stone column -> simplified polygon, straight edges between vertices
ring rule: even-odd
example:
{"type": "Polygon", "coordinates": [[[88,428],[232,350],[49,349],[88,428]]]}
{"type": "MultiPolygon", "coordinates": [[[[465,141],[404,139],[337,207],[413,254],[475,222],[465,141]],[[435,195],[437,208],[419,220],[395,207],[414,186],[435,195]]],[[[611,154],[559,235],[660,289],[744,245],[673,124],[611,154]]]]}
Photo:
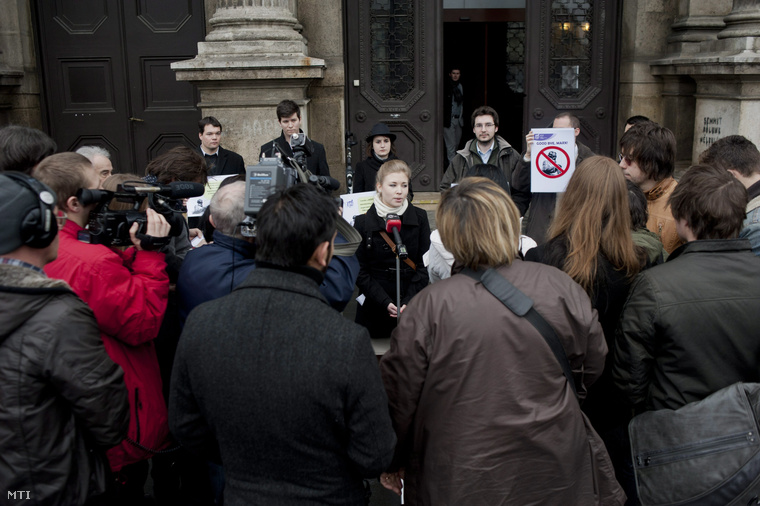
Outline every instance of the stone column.
{"type": "Polygon", "coordinates": [[[200,107],[204,116],[216,116],[223,125],[223,145],[241,154],[248,165],[258,163],[259,147],[280,134],[281,130],[276,118],[275,107],[283,99],[293,99],[302,109],[303,130],[308,134],[308,103],[307,88],[312,81],[324,77],[325,60],[308,57],[307,42],[300,32],[302,28],[295,17],[296,0],[216,0],[216,10],[208,23],[210,28],[205,41],[198,44],[198,55],[193,59],[172,64],[177,80],[193,82],[200,91],[200,107]]]}
{"type": "Polygon", "coordinates": [[[760,4],[755,0],[733,0],[732,9],[723,16],[724,27],[712,37],[706,38],[689,50],[655,61],[651,62],[653,74],[675,78],[690,77],[696,84],[693,128],[693,139],[691,145],[691,163],[695,163],[700,153],[717,139],[732,134],[743,135],[757,144],[760,140],[760,132],[756,127],[757,119],[760,115],[760,4]]]}
{"type": "Polygon", "coordinates": [[[726,26],[723,18],[731,8],[731,0],[682,0],[679,4],[678,18],[671,26],[671,34],[667,40],[669,44],[669,53],[690,53],[699,52],[701,41],[715,40],[718,32],[726,26]]]}
{"type": "Polygon", "coordinates": [[[663,89],[663,82],[652,74],[649,63],[663,54],[664,41],[671,33],[672,20],[677,18],[679,14],[676,4],[682,4],[684,0],[677,2],[656,2],[645,0],[624,0],[622,4],[622,14],[621,54],[618,115],[619,115],[618,138],[623,135],[623,122],[632,115],[644,115],[659,123],[664,120],[663,89]]]}

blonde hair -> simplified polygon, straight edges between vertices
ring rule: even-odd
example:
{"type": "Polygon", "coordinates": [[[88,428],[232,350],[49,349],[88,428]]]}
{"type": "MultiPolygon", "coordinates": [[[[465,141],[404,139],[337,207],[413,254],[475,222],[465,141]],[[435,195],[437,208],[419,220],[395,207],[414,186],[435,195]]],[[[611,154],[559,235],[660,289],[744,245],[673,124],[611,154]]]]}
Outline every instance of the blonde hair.
{"type": "Polygon", "coordinates": [[[395,159],[383,163],[378,171],[376,178],[376,185],[381,185],[386,176],[394,173],[403,172],[407,176],[408,180],[411,180],[411,171],[406,163],[399,159],[395,159]]]}
{"type": "Polygon", "coordinates": [[[599,253],[603,254],[615,269],[622,270],[630,278],[640,271],[640,262],[631,237],[631,221],[626,181],[618,164],[612,159],[601,156],[593,156],[583,161],[575,170],[549,229],[549,237],[552,239],[564,234],[567,239],[568,248],[563,270],[591,295],[597,271],[597,257],[599,253]]]}
{"type": "Polygon", "coordinates": [[[480,177],[469,177],[463,179],[460,184],[443,193],[436,215],[436,220],[441,239],[447,250],[451,252],[457,262],[475,270],[480,266],[495,267],[511,263],[518,254],[520,235],[519,211],[506,191],[491,180],[480,177]]]}

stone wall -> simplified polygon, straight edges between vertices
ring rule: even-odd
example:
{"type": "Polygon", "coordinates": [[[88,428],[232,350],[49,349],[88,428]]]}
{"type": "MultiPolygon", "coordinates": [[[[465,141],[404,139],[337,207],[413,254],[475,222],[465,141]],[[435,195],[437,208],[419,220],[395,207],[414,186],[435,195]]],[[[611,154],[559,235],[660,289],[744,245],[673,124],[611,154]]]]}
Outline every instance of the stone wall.
{"type": "Polygon", "coordinates": [[[649,64],[653,60],[660,57],[667,52],[666,40],[677,15],[677,2],[662,0],[623,0],[622,18],[620,75],[618,115],[620,119],[618,129],[618,138],[623,134],[623,124],[628,117],[635,115],[644,115],[655,121],[662,123],[666,117],[663,105],[663,95],[665,88],[663,80],[652,75],[649,64]]]}
{"type": "Polygon", "coordinates": [[[342,0],[298,0],[298,19],[303,27],[302,33],[308,42],[309,55],[325,60],[325,70],[323,79],[313,81],[307,92],[310,99],[308,106],[309,123],[308,128],[309,136],[324,144],[332,176],[345,185],[345,141],[343,135],[345,131],[345,79],[342,0]]]}
{"type": "Polygon", "coordinates": [[[40,103],[40,83],[35,50],[35,43],[29,2],[25,0],[0,0],[0,6],[3,14],[0,18],[0,125],[13,123],[39,128],[43,127],[40,103]]]}

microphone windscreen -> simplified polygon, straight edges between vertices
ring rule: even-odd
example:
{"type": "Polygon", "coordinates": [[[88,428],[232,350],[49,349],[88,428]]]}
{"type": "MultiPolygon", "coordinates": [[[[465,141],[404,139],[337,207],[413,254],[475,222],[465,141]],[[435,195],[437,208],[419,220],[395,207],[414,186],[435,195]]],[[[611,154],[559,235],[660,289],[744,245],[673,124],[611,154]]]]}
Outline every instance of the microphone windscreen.
{"type": "Polygon", "coordinates": [[[401,230],[401,219],[399,215],[393,214],[388,214],[386,217],[386,232],[391,234],[394,228],[401,230]]]}
{"type": "Polygon", "coordinates": [[[171,192],[170,198],[177,199],[181,199],[195,197],[203,195],[205,191],[204,185],[200,183],[179,181],[170,182],[168,186],[171,192]]]}

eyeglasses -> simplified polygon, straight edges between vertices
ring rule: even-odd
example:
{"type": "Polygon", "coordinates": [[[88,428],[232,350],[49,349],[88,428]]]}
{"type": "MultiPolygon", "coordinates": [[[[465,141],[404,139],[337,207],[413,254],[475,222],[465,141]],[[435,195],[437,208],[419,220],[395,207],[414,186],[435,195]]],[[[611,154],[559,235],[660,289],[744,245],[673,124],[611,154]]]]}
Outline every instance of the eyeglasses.
{"type": "Polygon", "coordinates": [[[489,129],[495,126],[494,123],[488,123],[484,124],[478,123],[479,124],[475,124],[475,128],[478,129],[482,129],[484,128],[489,129]]]}
{"type": "Polygon", "coordinates": [[[56,211],[56,221],[59,229],[63,228],[67,220],[67,213],[64,211],[60,210],[56,211]]]}
{"type": "Polygon", "coordinates": [[[626,165],[630,165],[633,163],[633,159],[631,157],[623,155],[622,153],[619,153],[618,157],[618,161],[622,163],[625,159],[625,163],[626,165]]]}

